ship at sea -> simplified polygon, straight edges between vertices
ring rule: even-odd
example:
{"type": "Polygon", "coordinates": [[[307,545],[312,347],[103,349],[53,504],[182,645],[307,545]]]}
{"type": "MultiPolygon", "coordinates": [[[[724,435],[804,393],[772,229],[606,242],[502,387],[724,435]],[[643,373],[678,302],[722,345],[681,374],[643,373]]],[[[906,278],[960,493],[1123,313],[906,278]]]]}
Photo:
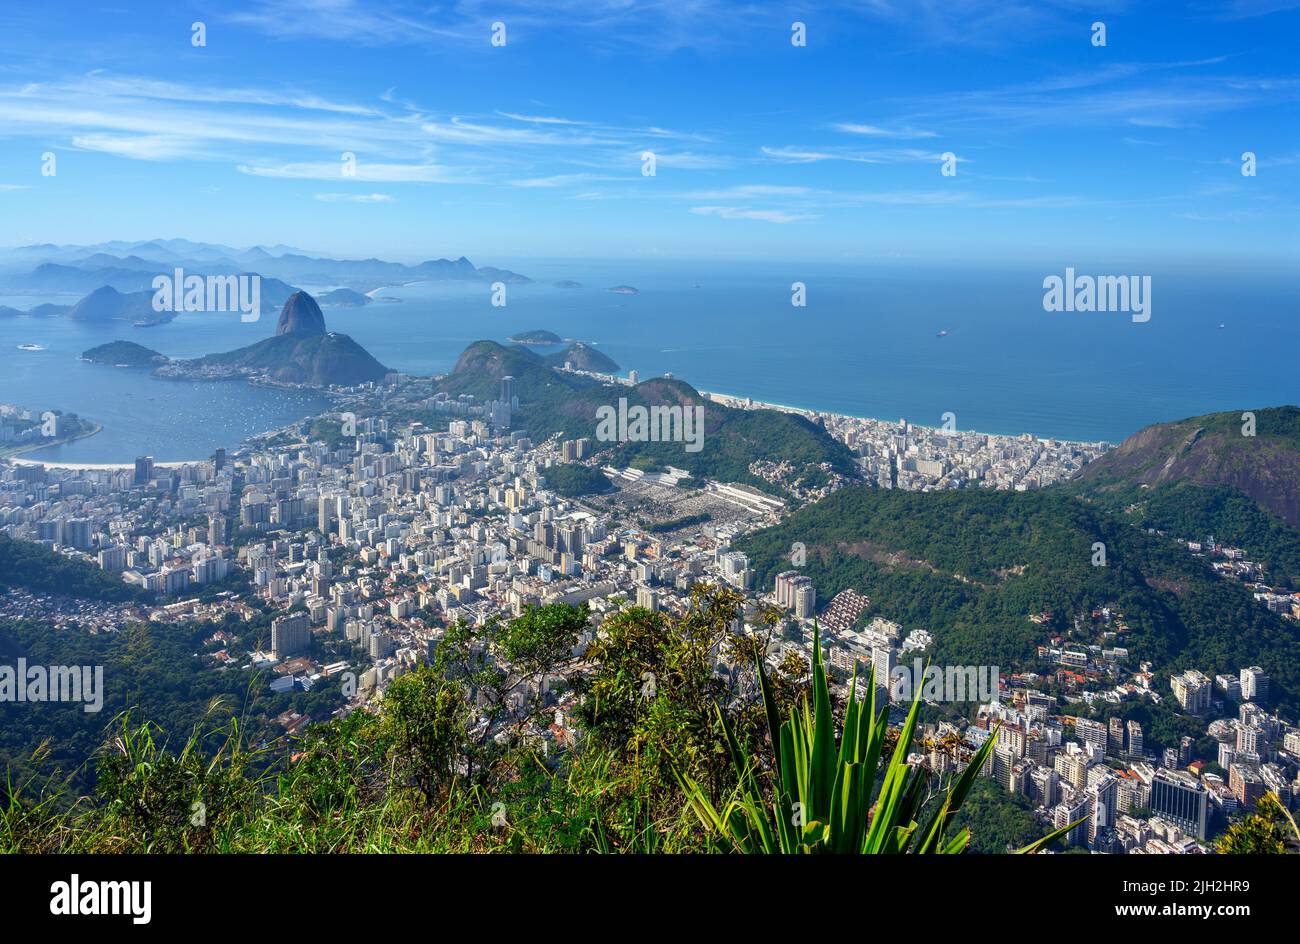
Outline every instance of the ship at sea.
{"type": "Polygon", "coordinates": [[[21,343],[16,345],[17,349],[27,351],[41,351],[46,349],[43,345],[32,343],[21,343]]]}
{"type": "Polygon", "coordinates": [[[941,338],[947,336],[948,332],[946,329],[943,329],[938,332],[936,336],[941,338]]]}

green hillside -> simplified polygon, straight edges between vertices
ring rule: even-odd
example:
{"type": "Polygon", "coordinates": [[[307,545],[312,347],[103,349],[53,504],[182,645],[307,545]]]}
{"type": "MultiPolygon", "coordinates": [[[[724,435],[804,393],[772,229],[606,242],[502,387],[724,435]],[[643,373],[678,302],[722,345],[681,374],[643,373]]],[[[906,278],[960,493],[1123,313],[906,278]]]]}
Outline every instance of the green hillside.
{"type": "Polygon", "coordinates": [[[13,587],[39,593],[55,594],[106,602],[135,602],[148,598],[148,594],[123,582],[119,576],[103,571],[88,562],[63,556],[33,542],[14,540],[0,533],[0,588],[13,587]]]}
{"type": "Polygon", "coordinates": [[[606,476],[597,468],[571,463],[551,466],[544,471],[547,487],[562,496],[572,498],[613,491],[614,487],[606,476]]]}
{"type": "Polygon", "coordinates": [[[130,341],[117,340],[90,348],[81,355],[83,360],[112,366],[123,365],[134,367],[158,366],[168,361],[167,357],[156,351],[130,341]]]}
{"type": "Polygon", "coordinates": [[[1147,534],[1107,511],[1061,492],[1000,492],[977,490],[936,493],[901,492],[854,486],[792,514],[779,526],[754,533],[736,544],[749,555],[761,587],[771,589],[775,573],[789,568],[790,546],[799,541],[807,547],[807,564],[800,569],[814,580],[820,602],[851,586],[872,598],[871,613],[899,621],[906,631],[923,628],[935,634],[934,659],[941,664],[997,664],[1005,671],[1034,664],[1034,647],[1055,634],[1070,635],[1074,616],[1107,604],[1124,615],[1131,630],[1113,644],[1126,645],[1136,660],[1151,660],[1165,690],[1169,671],[1193,666],[1209,673],[1232,672],[1256,663],[1271,672],[1277,702],[1300,705],[1300,629],[1257,604],[1243,586],[1224,580],[1169,538],[1147,534]],[[1106,545],[1107,567],[1092,566],[1094,542],[1106,545]],[[1026,617],[1050,611],[1053,620],[1039,626],[1026,617]]]}
{"type": "Polygon", "coordinates": [[[334,385],[347,386],[382,380],[388,370],[349,336],[332,332],[324,334],[293,333],[274,336],[237,350],[207,356],[186,364],[198,367],[210,366],[239,368],[263,372],[273,380],[319,386],[334,385]]]}
{"type": "Polygon", "coordinates": [[[1246,550],[1249,559],[1265,566],[1264,581],[1288,588],[1300,587],[1300,529],[1293,527],[1249,497],[1226,486],[1203,486],[1183,481],[1148,486],[1115,487],[1096,490],[1074,488],[1092,501],[1143,529],[1152,528],[1181,539],[1201,541],[1212,535],[1219,542],[1246,550]]]}
{"type": "Polygon", "coordinates": [[[616,373],[621,369],[618,363],[602,352],[582,342],[575,342],[563,350],[545,356],[544,360],[549,366],[562,367],[569,363],[579,370],[610,374],[616,373]]]}
{"type": "Polygon", "coordinates": [[[1245,495],[1294,528],[1300,526],[1300,408],[1292,405],[1248,411],[1254,418],[1253,436],[1246,410],[1218,413],[1150,426],[1127,438],[1118,448],[1083,469],[1077,486],[1090,492],[1125,491],[1141,485],[1176,483],[1228,488],[1245,495]]]}
{"type": "Polygon", "coordinates": [[[523,348],[503,346],[491,341],[477,341],[465,350],[440,388],[451,395],[471,394],[486,401],[498,396],[501,376],[514,376],[521,406],[516,420],[537,442],[559,432],[567,438],[587,437],[602,460],[616,465],[677,466],[701,477],[747,484],[777,494],[783,489],[750,471],[753,461],[790,462],[789,480],[818,485],[831,472],[854,475],[853,457],[848,449],[815,424],[799,415],[767,410],[737,410],[704,400],[694,388],[679,379],[654,378],[634,387],[601,384],[597,381],[551,369],[541,357],[523,348]],[[626,398],[630,406],[704,406],[704,448],[690,453],[678,442],[601,443],[596,439],[597,411],[602,406],[616,407],[620,398],[626,398]]]}

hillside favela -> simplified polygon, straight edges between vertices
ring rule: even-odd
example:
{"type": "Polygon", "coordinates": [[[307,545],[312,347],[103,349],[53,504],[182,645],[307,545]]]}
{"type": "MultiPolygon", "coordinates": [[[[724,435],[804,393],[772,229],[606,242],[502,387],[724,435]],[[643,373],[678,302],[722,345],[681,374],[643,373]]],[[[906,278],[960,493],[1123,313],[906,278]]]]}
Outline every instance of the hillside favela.
{"type": "MultiPolygon", "coordinates": [[[[1300,129],[1294,55],[1300,4],[1243,1],[1180,6],[958,3],[423,4],[314,1],[117,5],[59,1],[0,12],[0,764],[0,848],[12,864],[40,862],[35,912],[155,921],[149,908],[185,907],[162,881],[211,882],[203,853],[327,853],[943,854],[965,858],[942,877],[977,902],[991,854],[1021,890],[1085,883],[1091,916],[1210,920],[1215,934],[1285,904],[1274,863],[1300,851],[1300,294],[1300,129]],[[188,855],[138,877],[109,893],[122,854],[188,855]]],[[[937,870],[887,872],[922,906],[937,870]]]]}

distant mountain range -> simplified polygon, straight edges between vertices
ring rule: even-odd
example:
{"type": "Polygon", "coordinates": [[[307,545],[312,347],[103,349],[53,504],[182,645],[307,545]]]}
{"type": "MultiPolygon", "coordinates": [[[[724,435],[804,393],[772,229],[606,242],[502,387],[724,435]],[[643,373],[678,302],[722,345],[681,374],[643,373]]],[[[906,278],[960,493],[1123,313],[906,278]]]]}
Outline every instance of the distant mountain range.
{"type": "MultiPolygon", "coordinates": [[[[69,316],[89,321],[104,317],[126,317],[126,315],[103,315],[107,303],[108,311],[122,306],[131,307],[133,315],[143,312],[138,301],[141,297],[150,317],[164,314],[152,311],[153,281],[159,275],[171,275],[175,268],[157,264],[141,269],[114,267],[83,268],[53,263],[42,263],[25,276],[6,276],[0,273],[0,288],[17,293],[34,293],[57,294],[87,293],[85,297],[68,312],[69,316]],[[133,297],[131,302],[121,303],[112,295],[101,295],[97,301],[91,298],[108,288],[114,293],[133,297]],[[93,314],[75,313],[75,308],[88,301],[93,314]]],[[[273,307],[279,306],[297,289],[279,279],[258,273],[232,269],[225,272],[182,266],[186,275],[260,275],[262,301],[273,307]]]]}
{"type": "Polygon", "coordinates": [[[364,293],[383,286],[422,281],[462,280],[467,281],[521,283],[532,281],[525,276],[497,267],[476,267],[463,256],[455,260],[437,259],[410,265],[376,259],[346,260],[316,257],[287,246],[240,248],[181,240],[151,240],[137,243],[111,242],[87,246],[40,244],[0,252],[0,291],[12,293],[84,293],[108,285],[126,294],[150,288],[153,278],[181,266],[188,274],[207,275],[260,274],[264,280],[277,279],[290,283],[340,286],[364,293]]]}
{"type": "Polygon", "coordinates": [[[23,310],[7,306],[0,306],[0,317],[23,317],[44,318],[61,317],[65,315],[72,306],[46,303],[39,305],[27,310],[23,310]]]}

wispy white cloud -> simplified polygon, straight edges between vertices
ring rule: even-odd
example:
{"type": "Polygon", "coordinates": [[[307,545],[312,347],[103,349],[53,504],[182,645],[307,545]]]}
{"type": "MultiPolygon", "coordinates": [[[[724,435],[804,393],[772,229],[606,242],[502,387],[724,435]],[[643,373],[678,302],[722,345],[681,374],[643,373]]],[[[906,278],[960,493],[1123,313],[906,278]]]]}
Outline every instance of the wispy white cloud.
{"type": "Polygon", "coordinates": [[[907,139],[933,138],[939,136],[936,132],[908,127],[898,128],[889,128],[868,124],[842,122],[833,125],[834,129],[850,134],[872,137],[907,139]]]}
{"type": "Polygon", "coordinates": [[[1127,119],[1128,124],[1140,127],[1147,127],[1161,129],[1181,129],[1195,126],[1195,124],[1176,119],[1154,116],[1135,116],[1127,119]]]}
{"type": "Polygon", "coordinates": [[[395,202],[391,195],[381,193],[359,194],[335,193],[317,193],[314,198],[319,201],[326,202],[340,202],[370,204],[395,202]]]}
{"type": "MultiPolygon", "coordinates": [[[[507,44],[532,41],[538,36],[579,36],[587,53],[600,54],[636,47],[665,53],[687,48],[718,48],[744,45],[758,35],[787,30],[792,19],[806,17],[814,38],[820,25],[831,21],[861,29],[898,31],[911,45],[983,47],[1008,46],[1028,35],[1063,32],[1076,26],[1081,15],[1073,0],[829,0],[815,4],[782,0],[652,0],[643,3],[624,0],[463,0],[431,7],[421,0],[390,0],[382,5],[364,0],[253,0],[246,9],[226,15],[225,21],[283,40],[316,39],[366,45],[457,45],[481,48],[486,56],[506,52],[490,45],[491,25],[499,20],[507,25],[507,44]]],[[[1094,0],[1087,16],[1122,6],[1118,0],[1094,0]]],[[[1237,0],[1243,2],[1284,4],[1285,0],[1237,0]]]]}
{"type": "Polygon", "coordinates": [[[1092,70],[1047,75],[1035,80],[982,89],[971,89],[937,97],[908,97],[892,102],[895,107],[910,109],[955,136],[968,137],[974,129],[1007,134],[1045,126],[1092,127],[1118,124],[1176,130],[1198,126],[1216,114],[1300,99],[1300,82],[1221,74],[1227,58],[1220,56],[1186,61],[1136,62],[1111,63],[1092,70]]]}
{"type": "Polygon", "coordinates": [[[787,146],[764,146],[759,149],[763,155],[781,163],[802,164],[841,160],[865,163],[883,163],[883,161],[874,160],[849,152],[814,148],[787,146]]]}
{"type": "Polygon", "coordinates": [[[122,135],[99,133],[72,136],[72,146],[82,150],[96,151],[139,160],[160,161],[191,156],[194,152],[191,139],[170,135],[122,135]]]}
{"type": "Polygon", "coordinates": [[[670,168],[692,170],[707,170],[724,168],[732,165],[732,159],[722,155],[712,155],[693,152],[666,152],[654,151],[656,165],[670,168]]]}
{"type": "Polygon", "coordinates": [[[532,116],[502,111],[497,111],[499,116],[513,120],[532,124],[573,126],[587,124],[589,123],[560,117],[544,116],[532,116]]]}
{"type": "Polygon", "coordinates": [[[321,156],[351,152],[359,156],[359,179],[389,182],[471,183],[516,182],[515,186],[554,186],[617,178],[619,170],[638,170],[643,149],[654,147],[659,165],[684,171],[727,167],[730,157],[700,148],[705,136],[658,127],[639,128],[508,111],[486,115],[437,115],[409,102],[396,103],[391,90],[372,103],[355,104],[306,91],[196,84],[94,72],[62,80],[0,85],[0,138],[24,137],[141,161],[188,160],[226,162],[250,176],[335,179],[338,166],[321,156]],[[683,149],[683,141],[697,142],[697,148],[683,149]]]}
{"type": "Polygon", "coordinates": [[[817,218],[816,214],[796,213],[773,209],[754,209],[746,207],[735,207],[715,205],[691,207],[690,212],[699,215],[716,217],[727,220],[739,220],[758,221],[782,224],[811,220],[817,218]]]}
{"type": "MultiPolygon", "coordinates": [[[[762,146],[759,151],[766,157],[779,163],[800,164],[827,161],[840,161],[871,164],[886,164],[942,161],[942,152],[913,148],[894,148],[865,151],[836,147],[762,146]]],[[[958,157],[959,161],[966,162],[966,158],[958,157]]]]}
{"type": "MultiPolygon", "coordinates": [[[[468,41],[470,34],[468,18],[458,17],[454,26],[445,15],[430,15],[429,9],[409,4],[399,4],[397,9],[357,0],[255,0],[249,8],[225,14],[224,21],[251,28],[282,39],[312,38],[343,41],[368,45],[414,44],[434,40],[468,41]]],[[[482,28],[481,33],[486,43],[487,30],[482,28]]]]}
{"type": "Polygon", "coordinates": [[[557,188],[581,183],[585,184],[595,181],[613,181],[626,179],[616,176],[585,173],[576,173],[572,174],[560,174],[543,177],[515,179],[510,181],[511,186],[524,189],[546,189],[557,188]]]}
{"type": "Polygon", "coordinates": [[[1265,16],[1276,13],[1300,9],[1300,0],[1229,0],[1229,2],[1215,5],[1215,12],[1219,18],[1227,20],[1245,19],[1265,16]]]}
{"type": "Polygon", "coordinates": [[[678,194],[681,198],[693,200],[711,200],[744,199],[759,197],[803,197],[819,193],[826,193],[806,186],[789,185],[747,184],[705,191],[694,191],[678,194]]]}
{"type": "Polygon", "coordinates": [[[241,173],[253,176],[284,179],[336,180],[355,180],[364,182],[411,183],[442,183],[465,182],[446,168],[432,164],[392,164],[357,160],[354,165],[341,162],[315,162],[251,165],[238,165],[237,170],[241,173]]]}
{"type": "Polygon", "coordinates": [[[283,40],[320,39],[364,45],[418,45],[435,44],[481,47],[485,55],[504,54],[507,50],[491,46],[492,24],[499,21],[506,25],[507,44],[532,41],[536,36],[582,35],[586,51],[596,54],[634,47],[665,51],[696,47],[715,47],[742,43],[750,29],[770,28],[772,14],[790,12],[771,0],[754,0],[741,5],[724,0],[658,0],[639,4],[622,0],[497,0],[490,6],[470,0],[431,7],[417,0],[394,0],[382,5],[366,0],[253,0],[249,8],[227,15],[224,20],[283,40]]]}

